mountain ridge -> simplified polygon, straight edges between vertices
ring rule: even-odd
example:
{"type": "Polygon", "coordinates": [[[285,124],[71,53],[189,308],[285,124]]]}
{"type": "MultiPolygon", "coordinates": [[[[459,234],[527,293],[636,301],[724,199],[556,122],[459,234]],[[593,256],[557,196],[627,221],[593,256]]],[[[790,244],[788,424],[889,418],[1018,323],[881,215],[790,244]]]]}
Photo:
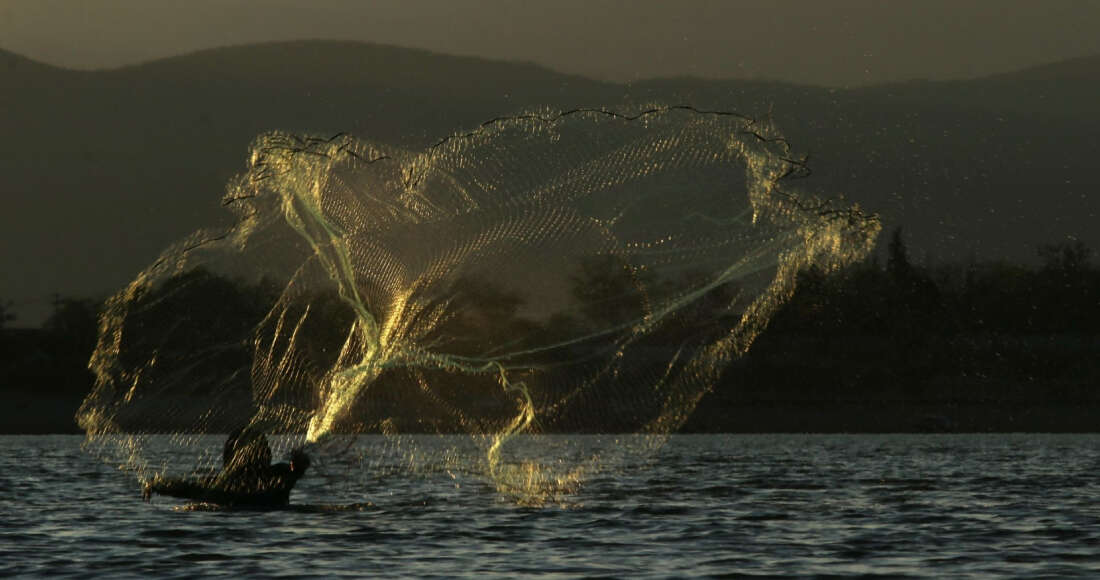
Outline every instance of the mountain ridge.
{"type": "Polygon", "coordinates": [[[742,81],[757,84],[784,85],[819,88],[829,90],[855,90],[888,86],[902,86],[917,83],[963,83],[971,81],[1014,79],[1056,79],[1077,78],[1100,79],[1100,54],[1061,59],[1004,72],[964,78],[938,80],[919,78],[870,84],[853,87],[833,87],[825,85],[771,79],[766,77],[729,77],[715,78],[686,75],[650,77],[629,82],[613,82],[561,71],[530,61],[500,59],[466,55],[456,55],[419,48],[359,41],[303,38],[294,40],[234,44],[200,49],[123,65],[91,69],[68,68],[43,62],[0,46],[0,70],[11,67],[14,62],[21,61],[40,68],[80,74],[95,74],[129,72],[185,63],[192,64],[217,58],[226,54],[264,51],[316,49],[322,47],[376,51],[395,56],[448,61],[453,63],[505,65],[519,69],[537,70],[541,73],[599,84],[622,86],[660,81],[716,82],[742,81]]]}
{"type": "Polygon", "coordinates": [[[884,216],[888,227],[904,226],[916,257],[1018,257],[1034,253],[1033,245],[1073,234],[1100,248],[1096,227],[1098,181],[1090,154],[1100,148],[1100,100],[1088,75],[1068,74],[1092,64],[1088,59],[1051,70],[982,80],[918,82],[849,90],[758,80],[659,79],[619,85],[555,72],[538,65],[439,55],[426,51],[360,43],[302,41],[213,49],[105,71],[74,71],[48,66],[0,49],[0,109],[18,113],[0,116],[0,134],[11,137],[0,144],[0,192],[8,203],[0,216],[0,271],[8,273],[0,287],[0,300],[14,300],[22,324],[39,322],[48,311],[49,294],[99,296],[123,285],[174,239],[227,217],[219,202],[226,181],[243,166],[249,143],[260,133],[277,130],[326,135],[342,132],[415,150],[496,117],[539,108],[564,109],[587,106],[630,110],[653,103],[688,104],[772,119],[799,153],[810,153],[813,175],[801,185],[826,196],[841,194],[884,216]]]}

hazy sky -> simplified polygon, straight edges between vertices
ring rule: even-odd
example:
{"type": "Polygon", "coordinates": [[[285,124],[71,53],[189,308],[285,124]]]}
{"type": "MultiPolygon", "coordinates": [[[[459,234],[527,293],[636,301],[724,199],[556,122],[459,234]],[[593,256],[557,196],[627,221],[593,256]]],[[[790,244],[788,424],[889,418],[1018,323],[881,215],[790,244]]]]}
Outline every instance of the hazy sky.
{"type": "Polygon", "coordinates": [[[0,0],[0,47],[50,63],[73,68],[111,67],[222,45],[309,38],[357,40],[422,48],[447,53],[536,62],[562,71],[615,80],[681,75],[717,77],[765,77],[816,84],[849,85],[915,78],[937,79],[979,76],[1076,56],[1100,53],[1100,0],[916,0],[699,1],[489,0],[479,2],[455,0],[0,0]]]}

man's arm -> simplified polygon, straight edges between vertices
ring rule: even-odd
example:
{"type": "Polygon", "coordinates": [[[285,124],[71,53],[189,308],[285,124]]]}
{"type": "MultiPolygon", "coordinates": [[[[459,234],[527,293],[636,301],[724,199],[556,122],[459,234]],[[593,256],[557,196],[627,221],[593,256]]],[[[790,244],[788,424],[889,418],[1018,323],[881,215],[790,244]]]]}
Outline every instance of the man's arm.
{"type": "Polygon", "coordinates": [[[143,489],[143,500],[149,501],[153,493],[195,501],[218,503],[232,503],[234,494],[228,493],[212,485],[213,481],[209,478],[198,479],[190,478],[171,478],[158,475],[151,480],[145,481],[143,489]]]}

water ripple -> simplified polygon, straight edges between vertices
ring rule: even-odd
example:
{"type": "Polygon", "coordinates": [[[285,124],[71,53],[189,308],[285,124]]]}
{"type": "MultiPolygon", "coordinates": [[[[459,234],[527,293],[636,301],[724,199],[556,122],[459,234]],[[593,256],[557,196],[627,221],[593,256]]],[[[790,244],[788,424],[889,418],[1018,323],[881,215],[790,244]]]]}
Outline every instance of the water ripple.
{"type": "Polygon", "coordinates": [[[1100,461],[1100,437],[999,435],[963,436],[678,436],[651,466],[589,480],[568,507],[515,507],[473,484],[457,492],[451,479],[388,478],[383,494],[372,479],[372,502],[332,503],[321,485],[295,491],[293,507],[271,511],[177,511],[170,500],[141,503],[136,482],[79,452],[79,437],[0,437],[0,515],[0,576],[189,578],[210,575],[257,577],[498,577],[537,576],[629,578],[767,576],[861,577],[1056,576],[1094,577],[1100,574],[1100,483],[1094,480],[1100,461]]]}

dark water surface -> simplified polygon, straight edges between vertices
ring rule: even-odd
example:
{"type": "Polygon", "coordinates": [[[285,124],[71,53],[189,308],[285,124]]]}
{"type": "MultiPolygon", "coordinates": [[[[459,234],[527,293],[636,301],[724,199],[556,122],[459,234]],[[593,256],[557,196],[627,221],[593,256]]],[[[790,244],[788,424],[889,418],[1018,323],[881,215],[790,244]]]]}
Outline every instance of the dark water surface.
{"type": "Polygon", "coordinates": [[[791,576],[978,577],[1100,576],[1100,435],[737,435],[676,437],[648,468],[591,478],[567,507],[522,508],[499,498],[488,486],[447,476],[372,478],[367,472],[356,475],[373,505],[362,510],[322,511],[326,488],[307,476],[291,498],[300,508],[265,512],[178,511],[167,497],[142,504],[136,480],[80,451],[80,436],[0,436],[0,576],[148,577],[239,576],[470,577],[693,577],[751,575],[791,576]]]}

